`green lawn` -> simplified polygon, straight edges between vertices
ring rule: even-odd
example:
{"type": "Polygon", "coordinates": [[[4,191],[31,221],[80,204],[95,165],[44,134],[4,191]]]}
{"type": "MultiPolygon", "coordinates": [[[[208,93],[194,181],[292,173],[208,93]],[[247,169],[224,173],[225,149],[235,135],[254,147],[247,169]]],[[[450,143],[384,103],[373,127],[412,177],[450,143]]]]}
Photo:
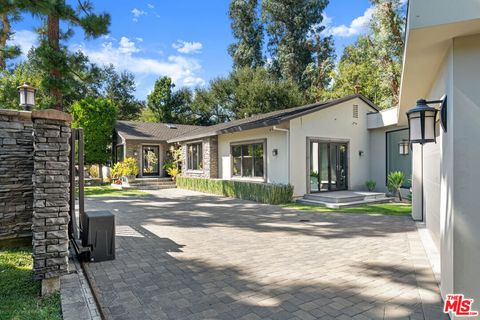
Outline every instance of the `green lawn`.
{"type": "Polygon", "coordinates": [[[44,299],[40,297],[40,282],[32,280],[32,260],[30,248],[21,248],[17,249],[0,250],[0,320],[38,320],[42,319],[49,320],[62,319],[61,310],[60,297],[58,293],[44,299]]]}
{"type": "Polygon", "coordinates": [[[375,214],[379,215],[400,216],[407,216],[411,214],[411,204],[397,203],[375,204],[357,207],[337,209],[333,209],[329,208],[311,205],[295,203],[291,203],[283,206],[285,207],[303,211],[318,212],[320,213],[325,212],[348,213],[355,214],[375,214]]]}
{"type": "Polygon", "coordinates": [[[119,197],[138,196],[147,195],[147,193],[136,189],[114,189],[109,185],[102,186],[87,186],[84,188],[85,196],[88,197],[119,197]]]}

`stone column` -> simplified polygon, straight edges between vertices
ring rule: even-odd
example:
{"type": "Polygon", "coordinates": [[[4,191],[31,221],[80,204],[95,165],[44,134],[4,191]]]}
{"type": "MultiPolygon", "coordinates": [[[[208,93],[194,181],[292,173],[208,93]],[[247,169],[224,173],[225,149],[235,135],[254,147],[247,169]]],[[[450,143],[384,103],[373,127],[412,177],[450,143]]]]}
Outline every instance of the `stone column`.
{"type": "Polygon", "coordinates": [[[70,124],[71,116],[65,113],[54,110],[45,110],[41,111],[33,111],[32,115],[34,139],[34,174],[33,178],[34,190],[32,228],[33,262],[34,278],[42,281],[42,296],[58,291],[60,287],[60,277],[68,272],[68,240],[69,204],[69,191],[70,187],[69,178],[69,138],[71,134],[70,124]]]}

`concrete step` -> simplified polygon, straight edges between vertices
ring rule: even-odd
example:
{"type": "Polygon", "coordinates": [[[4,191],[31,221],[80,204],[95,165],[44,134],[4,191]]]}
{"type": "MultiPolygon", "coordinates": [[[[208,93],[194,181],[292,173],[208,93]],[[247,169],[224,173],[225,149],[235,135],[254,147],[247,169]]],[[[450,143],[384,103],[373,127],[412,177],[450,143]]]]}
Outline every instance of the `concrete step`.
{"type": "Polygon", "coordinates": [[[132,185],[132,187],[137,189],[140,190],[155,190],[168,189],[172,189],[177,188],[175,184],[170,184],[172,185],[132,185]]]}
{"type": "Polygon", "coordinates": [[[304,199],[321,202],[334,203],[347,203],[360,201],[367,200],[371,200],[382,199],[386,197],[385,193],[368,192],[354,191],[339,191],[335,192],[331,192],[310,194],[305,194],[304,199]]]}
{"type": "Polygon", "coordinates": [[[395,199],[394,198],[386,197],[381,198],[368,199],[346,202],[335,203],[316,200],[306,199],[304,198],[296,200],[297,203],[303,204],[314,205],[335,209],[367,205],[371,204],[388,203],[395,199]]]}

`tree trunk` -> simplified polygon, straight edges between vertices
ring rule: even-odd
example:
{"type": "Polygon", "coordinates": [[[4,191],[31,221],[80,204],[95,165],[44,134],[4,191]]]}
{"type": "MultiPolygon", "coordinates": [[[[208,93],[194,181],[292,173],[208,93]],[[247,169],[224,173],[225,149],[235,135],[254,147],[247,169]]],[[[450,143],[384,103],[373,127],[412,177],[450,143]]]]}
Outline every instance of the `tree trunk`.
{"type": "MultiPolygon", "coordinates": [[[[49,74],[53,81],[53,83],[49,89],[49,93],[53,99],[53,107],[58,110],[63,111],[63,95],[58,85],[62,75],[60,69],[53,64],[49,71],[49,74]]],[[[49,15],[47,22],[47,29],[48,43],[50,48],[54,51],[58,52],[60,51],[59,38],[60,35],[59,30],[60,30],[59,21],[60,20],[58,15],[49,15]]]]}
{"type": "Polygon", "coordinates": [[[100,164],[98,165],[99,173],[99,177],[102,183],[103,183],[103,177],[104,179],[103,174],[103,168],[102,164],[100,164]]]}
{"type": "Polygon", "coordinates": [[[6,67],[6,55],[4,49],[6,49],[7,41],[8,40],[11,29],[10,28],[10,23],[8,17],[6,13],[2,13],[1,15],[0,13],[0,18],[2,22],[2,28],[0,31],[0,71],[5,69],[6,67]]]}

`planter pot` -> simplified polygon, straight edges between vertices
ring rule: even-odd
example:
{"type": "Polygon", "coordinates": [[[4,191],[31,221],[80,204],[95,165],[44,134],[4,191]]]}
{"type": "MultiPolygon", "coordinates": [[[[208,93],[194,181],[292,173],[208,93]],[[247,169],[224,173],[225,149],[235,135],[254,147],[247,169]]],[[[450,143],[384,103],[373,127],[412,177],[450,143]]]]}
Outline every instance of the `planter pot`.
{"type": "Polygon", "coordinates": [[[112,189],[119,189],[119,190],[123,188],[121,184],[113,184],[115,183],[111,184],[112,189]]]}
{"type": "Polygon", "coordinates": [[[125,177],[127,178],[129,183],[131,183],[135,181],[136,177],[137,176],[131,175],[125,177]]]}

